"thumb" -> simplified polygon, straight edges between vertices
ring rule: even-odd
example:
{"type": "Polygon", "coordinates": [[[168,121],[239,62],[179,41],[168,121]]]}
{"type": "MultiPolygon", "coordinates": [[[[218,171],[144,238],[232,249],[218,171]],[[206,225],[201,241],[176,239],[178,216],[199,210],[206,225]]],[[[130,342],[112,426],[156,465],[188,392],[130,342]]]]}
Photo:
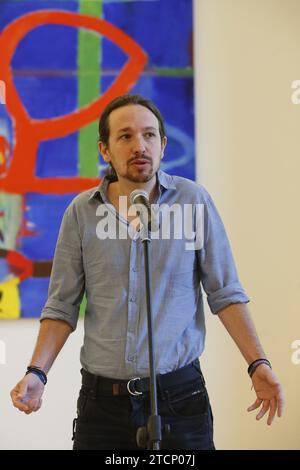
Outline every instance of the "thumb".
{"type": "Polygon", "coordinates": [[[19,389],[17,395],[17,399],[23,399],[26,395],[28,386],[26,382],[22,381],[19,385],[19,389]]]}

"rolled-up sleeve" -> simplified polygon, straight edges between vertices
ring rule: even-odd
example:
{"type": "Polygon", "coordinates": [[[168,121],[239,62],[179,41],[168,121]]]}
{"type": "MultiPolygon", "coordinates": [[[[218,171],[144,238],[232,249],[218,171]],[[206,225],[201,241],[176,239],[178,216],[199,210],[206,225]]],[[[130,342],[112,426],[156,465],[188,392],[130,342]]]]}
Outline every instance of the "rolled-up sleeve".
{"type": "Polygon", "coordinates": [[[41,313],[41,321],[47,318],[66,321],[75,331],[77,324],[80,305],[85,289],[85,279],[82,258],[82,246],[77,219],[75,203],[71,203],[65,212],[63,217],[56,246],[51,274],[47,301],[41,313]]]}
{"type": "Polygon", "coordinates": [[[239,280],[229,241],[222,221],[218,212],[209,194],[203,188],[205,197],[204,212],[204,243],[202,248],[199,252],[200,268],[202,286],[207,295],[207,300],[212,313],[216,314],[222,309],[231,304],[238,303],[245,303],[249,302],[249,298],[246,294],[239,280]]]}

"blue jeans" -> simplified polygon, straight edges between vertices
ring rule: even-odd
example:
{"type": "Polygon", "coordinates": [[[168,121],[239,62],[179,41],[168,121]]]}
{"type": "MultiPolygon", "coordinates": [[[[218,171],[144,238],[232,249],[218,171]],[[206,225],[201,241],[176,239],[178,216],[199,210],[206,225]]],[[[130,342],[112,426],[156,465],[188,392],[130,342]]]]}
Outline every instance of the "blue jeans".
{"type": "MultiPolygon", "coordinates": [[[[123,395],[117,396],[104,396],[100,394],[95,395],[92,390],[82,386],[77,405],[77,417],[74,421],[73,428],[74,450],[104,450],[139,449],[136,443],[136,432],[139,427],[147,425],[148,417],[151,413],[150,406],[150,393],[144,393],[140,396],[123,395]]],[[[199,375],[197,379],[175,387],[171,387],[166,390],[158,390],[158,413],[161,417],[162,425],[162,438],[161,449],[174,450],[178,449],[201,450],[214,450],[213,435],[213,417],[203,376],[199,366],[199,375]]]]}

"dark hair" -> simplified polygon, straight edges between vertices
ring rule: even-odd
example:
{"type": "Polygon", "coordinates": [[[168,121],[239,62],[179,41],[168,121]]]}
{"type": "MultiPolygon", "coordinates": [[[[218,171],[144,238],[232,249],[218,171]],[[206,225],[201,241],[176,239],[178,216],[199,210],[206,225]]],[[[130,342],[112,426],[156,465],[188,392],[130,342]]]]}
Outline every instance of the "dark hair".
{"type": "Polygon", "coordinates": [[[118,108],[128,105],[139,105],[143,106],[147,108],[157,117],[159,124],[159,132],[162,141],[165,136],[165,132],[164,121],[162,116],[158,108],[149,100],[145,98],[139,94],[125,94],[127,95],[120,96],[111,101],[106,107],[100,117],[99,122],[99,141],[101,141],[106,145],[108,145],[109,135],[109,126],[108,119],[111,112],[118,108]]]}

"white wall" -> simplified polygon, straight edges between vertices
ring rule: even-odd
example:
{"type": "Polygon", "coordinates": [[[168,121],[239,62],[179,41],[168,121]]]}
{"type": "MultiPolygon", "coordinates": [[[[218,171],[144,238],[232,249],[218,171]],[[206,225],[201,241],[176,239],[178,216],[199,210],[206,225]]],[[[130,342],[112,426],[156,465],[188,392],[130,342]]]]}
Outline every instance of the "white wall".
{"type": "Polygon", "coordinates": [[[208,386],[215,412],[215,438],[217,447],[225,449],[300,449],[299,417],[300,365],[293,365],[291,343],[300,337],[300,266],[299,251],[300,229],[299,212],[300,188],[299,182],[300,164],[300,106],[291,103],[291,82],[300,78],[300,4],[299,0],[195,0],[195,40],[197,113],[198,179],[211,193],[221,213],[231,240],[241,280],[252,301],[249,305],[264,348],[284,386],[287,404],[285,416],[269,427],[262,421],[256,422],[253,414],[248,414],[245,410],[254,400],[246,372],[246,364],[219,321],[208,314],[208,335],[207,348],[203,360],[208,386]]]}
{"type": "Polygon", "coordinates": [[[6,347],[6,363],[0,358],[0,449],[22,450],[39,449],[72,449],[72,421],[76,414],[76,401],[80,386],[80,373],[79,352],[83,338],[83,321],[79,321],[77,330],[71,335],[56,361],[48,376],[48,382],[45,388],[44,399],[41,409],[36,413],[25,415],[12,406],[9,394],[14,385],[21,379],[30,360],[39,325],[38,320],[28,319],[12,321],[1,321],[0,325],[1,329],[0,337],[6,347]]]}
{"type": "MultiPolygon", "coordinates": [[[[246,408],[254,399],[246,372],[246,364],[216,317],[207,313],[208,333],[207,348],[202,361],[215,414],[215,439],[218,449],[300,449],[299,417],[300,363],[297,367],[291,361],[291,342],[300,338],[299,304],[300,290],[300,274],[299,251],[300,229],[298,204],[299,196],[299,150],[300,106],[291,104],[291,81],[300,78],[300,1],[293,0],[195,0],[195,39],[198,159],[198,180],[210,191],[221,213],[231,240],[241,279],[251,299],[251,310],[265,349],[284,385],[287,401],[286,415],[268,428],[264,421],[256,422],[254,416],[247,414],[246,408]]],[[[38,326],[38,321],[24,320],[12,322],[1,321],[0,339],[6,346],[6,364],[0,364],[0,449],[69,449],[72,419],[75,415],[76,401],[80,381],[78,356],[82,338],[82,323],[70,338],[50,373],[43,406],[39,412],[28,416],[22,414],[10,405],[9,391],[22,375],[30,357],[38,326]]]]}

